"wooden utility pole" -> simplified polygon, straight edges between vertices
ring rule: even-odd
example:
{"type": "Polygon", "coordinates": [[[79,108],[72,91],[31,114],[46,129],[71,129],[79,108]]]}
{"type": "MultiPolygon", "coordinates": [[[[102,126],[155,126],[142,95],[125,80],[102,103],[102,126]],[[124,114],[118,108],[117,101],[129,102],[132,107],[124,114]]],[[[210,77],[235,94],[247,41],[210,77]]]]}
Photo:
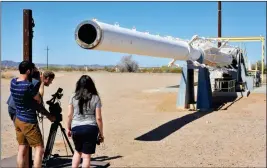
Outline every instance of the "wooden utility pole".
{"type": "Polygon", "coordinates": [[[48,45],[46,49],[45,49],[47,52],[47,70],[48,68],[48,52],[49,50],[48,45]]]}
{"type": "MultiPolygon", "coordinates": [[[[32,10],[28,9],[24,9],[23,12],[23,60],[26,61],[32,62],[32,45],[33,33],[34,21],[32,17],[32,10]]],[[[29,151],[29,158],[28,156],[29,161],[29,165],[31,168],[33,164],[32,157],[32,149],[30,146],[29,151]]],[[[31,81],[31,77],[29,80],[31,81]]]]}
{"type": "MultiPolygon", "coordinates": [[[[221,1],[218,1],[218,38],[222,37],[221,36],[221,1]]],[[[218,42],[218,47],[222,46],[221,45],[221,42],[218,42]]]]}
{"type": "Polygon", "coordinates": [[[26,9],[24,9],[23,12],[23,60],[26,60],[32,62],[32,44],[33,32],[34,22],[32,16],[32,10],[26,9]]]}

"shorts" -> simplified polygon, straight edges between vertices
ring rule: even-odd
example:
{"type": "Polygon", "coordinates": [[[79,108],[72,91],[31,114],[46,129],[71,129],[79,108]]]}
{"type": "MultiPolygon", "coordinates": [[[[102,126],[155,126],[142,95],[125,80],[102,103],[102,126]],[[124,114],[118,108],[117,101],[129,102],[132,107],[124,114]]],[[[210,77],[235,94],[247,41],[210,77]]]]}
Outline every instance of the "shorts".
{"type": "Polygon", "coordinates": [[[13,122],[14,122],[14,121],[15,117],[14,119],[16,113],[16,109],[10,106],[8,106],[8,112],[10,117],[13,122]]]}
{"type": "Polygon", "coordinates": [[[45,146],[44,145],[41,132],[39,127],[38,123],[34,124],[30,123],[28,123],[21,121],[17,118],[15,116],[15,121],[14,121],[16,133],[18,143],[20,144],[18,145],[29,145],[30,147],[43,146],[45,146]]]}
{"type": "Polygon", "coordinates": [[[75,146],[75,150],[78,152],[80,152],[86,154],[94,154],[95,152],[97,140],[98,132],[99,134],[98,128],[97,126],[87,125],[82,125],[80,126],[76,126],[72,128],[72,138],[75,146]]]}

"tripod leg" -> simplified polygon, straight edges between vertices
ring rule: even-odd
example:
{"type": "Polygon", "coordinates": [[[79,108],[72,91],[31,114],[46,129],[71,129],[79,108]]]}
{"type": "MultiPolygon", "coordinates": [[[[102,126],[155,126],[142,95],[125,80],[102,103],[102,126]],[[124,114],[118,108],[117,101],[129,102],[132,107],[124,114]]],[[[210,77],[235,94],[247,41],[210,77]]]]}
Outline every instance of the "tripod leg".
{"type": "Polygon", "coordinates": [[[28,154],[29,156],[28,157],[29,167],[33,167],[32,153],[32,147],[29,147],[29,150],[28,154]]]}
{"type": "Polygon", "coordinates": [[[52,123],[52,124],[50,128],[49,136],[47,142],[45,152],[44,151],[43,163],[46,164],[46,163],[49,159],[49,158],[51,155],[53,147],[55,140],[56,135],[58,127],[58,123],[52,123]]]}
{"type": "Polygon", "coordinates": [[[65,130],[66,129],[62,127],[61,123],[59,123],[59,125],[64,136],[64,138],[65,138],[72,153],[73,155],[74,153],[74,151],[67,136],[65,130]]]}

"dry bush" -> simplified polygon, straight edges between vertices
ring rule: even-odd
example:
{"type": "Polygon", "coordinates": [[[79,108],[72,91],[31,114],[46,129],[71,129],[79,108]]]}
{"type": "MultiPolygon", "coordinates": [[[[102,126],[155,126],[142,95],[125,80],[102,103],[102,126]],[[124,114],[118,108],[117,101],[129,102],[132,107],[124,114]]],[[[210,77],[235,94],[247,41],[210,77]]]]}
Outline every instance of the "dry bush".
{"type": "Polygon", "coordinates": [[[133,60],[132,61],[132,56],[130,55],[128,56],[126,56],[122,57],[121,61],[120,62],[117,66],[120,72],[137,72],[139,68],[139,66],[137,62],[133,60]]]}
{"type": "Polygon", "coordinates": [[[15,75],[10,72],[3,72],[2,70],[1,74],[1,78],[6,79],[10,79],[16,77],[15,75]]]}
{"type": "Polygon", "coordinates": [[[152,67],[146,68],[144,68],[140,69],[140,72],[143,73],[180,73],[182,72],[182,68],[178,67],[173,67],[161,66],[163,67],[158,67],[150,68],[152,67]]]}
{"type": "Polygon", "coordinates": [[[106,67],[105,65],[104,70],[104,71],[111,72],[116,72],[116,69],[112,67],[106,67]]]}

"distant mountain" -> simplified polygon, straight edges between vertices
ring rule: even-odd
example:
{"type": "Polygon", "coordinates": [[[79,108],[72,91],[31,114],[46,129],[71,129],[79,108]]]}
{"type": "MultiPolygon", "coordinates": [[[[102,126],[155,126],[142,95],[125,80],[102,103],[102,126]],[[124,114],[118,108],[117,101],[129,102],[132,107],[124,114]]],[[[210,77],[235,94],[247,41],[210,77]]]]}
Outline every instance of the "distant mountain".
{"type": "Polygon", "coordinates": [[[5,60],[6,61],[1,61],[1,67],[7,67],[5,66],[10,67],[18,67],[19,63],[13,61],[5,60]]]}
{"type": "MultiPolygon", "coordinates": [[[[100,68],[109,67],[113,67],[116,65],[100,65],[96,64],[88,65],[82,65],[68,64],[64,65],[56,64],[49,64],[50,67],[69,67],[78,68],[88,66],[86,67],[93,68],[100,68]]],[[[8,60],[4,60],[2,61],[1,62],[1,67],[18,67],[20,62],[17,62],[8,60]]],[[[36,63],[34,64],[38,67],[46,67],[46,64],[40,63],[36,63]]]]}

